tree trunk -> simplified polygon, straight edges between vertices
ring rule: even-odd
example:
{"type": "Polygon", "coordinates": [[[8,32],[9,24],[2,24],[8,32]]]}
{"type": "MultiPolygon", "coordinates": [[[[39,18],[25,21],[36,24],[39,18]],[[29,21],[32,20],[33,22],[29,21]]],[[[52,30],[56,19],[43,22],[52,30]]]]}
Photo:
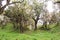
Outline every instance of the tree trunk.
{"type": "Polygon", "coordinates": [[[37,30],[37,21],[35,21],[35,29],[33,30],[37,30]]]}
{"type": "Polygon", "coordinates": [[[24,31],[22,24],[20,24],[20,32],[23,33],[24,31]]]}
{"type": "Polygon", "coordinates": [[[58,26],[59,26],[59,22],[58,21],[55,27],[58,26]]]}
{"type": "Polygon", "coordinates": [[[47,22],[45,22],[45,29],[47,29],[47,22]]]}
{"type": "Polygon", "coordinates": [[[22,19],[24,18],[21,18],[20,22],[19,20],[20,24],[20,32],[23,33],[24,31],[23,24],[23,20],[22,19]]]}
{"type": "Polygon", "coordinates": [[[46,20],[43,24],[42,28],[45,29],[47,29],[47,24],[46,20]]]}

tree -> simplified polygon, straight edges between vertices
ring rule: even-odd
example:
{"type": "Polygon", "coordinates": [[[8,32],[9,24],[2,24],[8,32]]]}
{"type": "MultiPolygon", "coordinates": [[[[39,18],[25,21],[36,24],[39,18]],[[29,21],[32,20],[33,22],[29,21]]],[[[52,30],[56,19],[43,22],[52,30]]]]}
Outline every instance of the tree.
{"type": "MultiPolygon", "coordinates": [[[[57,15],[58,13],[56,13],[57,12],[57,10],[60,10],[58,8],[57,9],[54,7],[55,9],[54,9],[55,11],[52,12],[49,12],[46,10],[46,7],[44,8],[45,13],[44,13],[45,15],[44,15],[43,20],[45,21],[43,22],[43,28],[45,28],[45,29],[49,29],[49,28],[47,28],[47,22],[49,22],[49,24],[52,24],[52,23],[58,23],[59,24],[59,20],[60,20],[59,16],[57,15]]],[[[59,2],[55,2],[56,4],[59,4],[59,2]]],[[[54,6],[54,5],[53,6],[54,6]]]]}
{"type": "Polygon", "coordinates": [[[30,26],[30,21],[32,23],[29,18],[31,18],[29,14],[26,13],[26,7],[25,9],[26,4],[25,3],[21,3],[24,5],[18,4],[20,5],[16,4],[14,4],[16,5],[8,8],[10,9],[6,10],[6,14],[5,15],[10,18],[11,18],[12,23],[14,24],[14,28],[17,29],[21,30],[20,31],[20,32],[24,32],[26,29],[29,24],[30,26]]]}
{"type": "Polygon", "coordinates": [[[40,20],[40,15],[43,9],[43,3],[38,4],[40,3],[34,3],[32,11],[33,11],[32,16],[33,21],[34,19],[35,25],[35,29],[33,30],[37,30],[37,25],[39,18],[40,20]]]}

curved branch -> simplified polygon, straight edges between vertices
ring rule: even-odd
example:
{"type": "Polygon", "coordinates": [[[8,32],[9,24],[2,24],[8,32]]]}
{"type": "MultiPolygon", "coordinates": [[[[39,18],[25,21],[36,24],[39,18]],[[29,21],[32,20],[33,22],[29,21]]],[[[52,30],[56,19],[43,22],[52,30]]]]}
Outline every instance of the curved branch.
{"type": "Polygon", "coordinates": [[[17,3],[22,3],[24,0],[22,2],[18,1],[7,4],[2,7],[3,9],[7,7],[6,6],[17,3]]]}
{"type": "Polygon", "coordinates": [[[0,14],[2,14],[4,10],[6,7],[6,6],[17,3],[21,3],[25,0],[21,1],[22,2],[19,1],[13,2],[5,5],[0,8],[0,14]]]}

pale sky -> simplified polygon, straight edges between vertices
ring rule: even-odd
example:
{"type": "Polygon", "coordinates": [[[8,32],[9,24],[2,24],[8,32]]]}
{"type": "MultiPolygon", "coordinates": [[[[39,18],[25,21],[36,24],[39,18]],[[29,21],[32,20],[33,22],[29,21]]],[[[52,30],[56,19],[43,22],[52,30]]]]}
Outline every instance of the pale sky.
{"type": "Polygon", "coordinates": [[[6,1],[4,1],[2,2],[3,6],[6,4],[6,1]]]}
{"type": "MultiPolygon", "coordinates": [[[[6,0],[5,0],[2,2],[3,6],[6,4],[6,0]]],[[[8,9],[8,6],[5,8],[5,10],[8,9]]],[[[10,5],[9,6],[14,6],[12,5],[14,4],[10,5]]]]}
{"type": "Polygon", "coordinates": [[[46,2],[47,7],[45,8],[49,11],[47,12],[53,12],[54,10],[54,5],[52,1],[47,1],[49,2],[46,2]]]}

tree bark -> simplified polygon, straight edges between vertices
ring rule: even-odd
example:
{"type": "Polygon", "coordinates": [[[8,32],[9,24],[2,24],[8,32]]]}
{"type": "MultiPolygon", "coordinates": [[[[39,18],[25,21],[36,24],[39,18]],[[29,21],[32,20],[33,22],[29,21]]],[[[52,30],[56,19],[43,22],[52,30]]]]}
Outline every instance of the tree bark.
{"type": "Polygon", "coordinates": [[[37,21],[35,21],[35,29],[33,30],[37,30],[37,21]]]}
{"type": "Polygon", "coordinates": [[[39,19],[39,14],[35,20],[35,18],[31,18],[34,20],[35,24],[35,29],[33,30],[37,30],[37,23],[39,19]]]}

